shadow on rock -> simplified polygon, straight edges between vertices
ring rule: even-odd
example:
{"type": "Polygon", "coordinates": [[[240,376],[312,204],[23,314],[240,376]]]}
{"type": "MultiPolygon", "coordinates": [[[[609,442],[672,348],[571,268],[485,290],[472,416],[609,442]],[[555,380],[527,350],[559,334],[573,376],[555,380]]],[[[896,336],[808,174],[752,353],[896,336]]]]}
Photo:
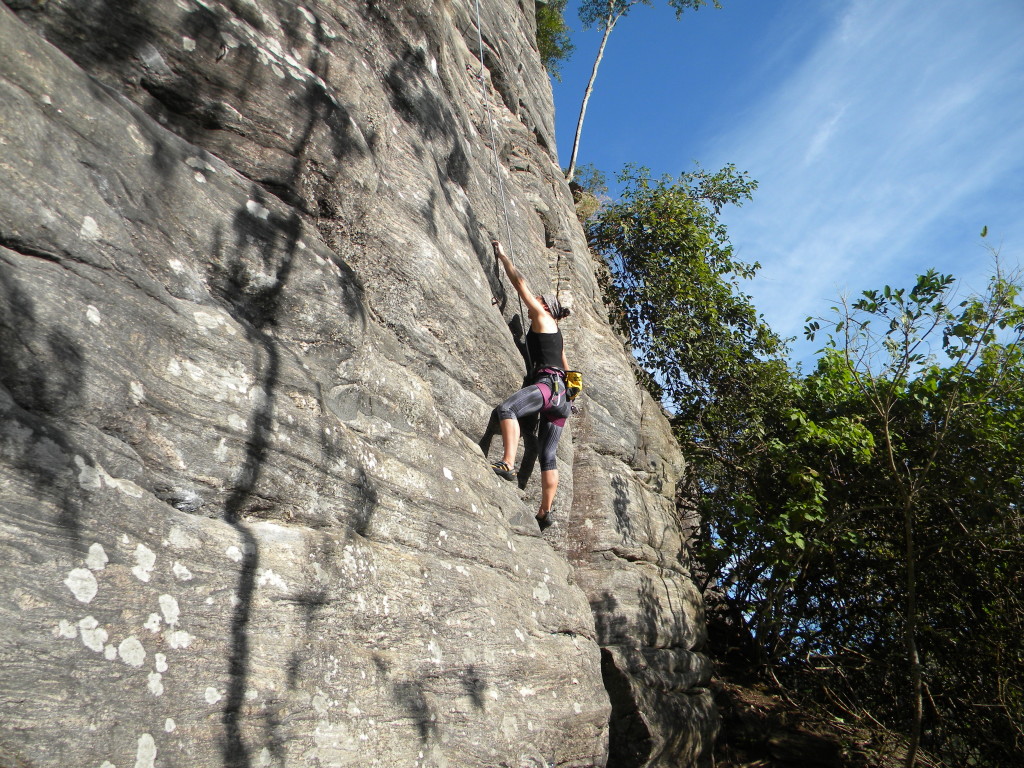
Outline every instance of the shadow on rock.
{"type": "Polygon", "coordinates": [[[81,490],[74,481],[88,464],[85,451],[78,448],[62,426],[81,406],[85,363],[84,351],[71,334],[61,328],[49,326],[37,316],[36,303],[15,277],[13,261],[0,252],[0,385],[10,397],[11,409],[0,428],[0,446],[9,442],[10,449],[2,452],[12,458],[13,466],[32,481],[37,498],[51,498],[59,510],[58,528],[77,544],[80,536],[81,490]],[[76,457],[82,464],[76,467],[71,461],[76,457]]]}

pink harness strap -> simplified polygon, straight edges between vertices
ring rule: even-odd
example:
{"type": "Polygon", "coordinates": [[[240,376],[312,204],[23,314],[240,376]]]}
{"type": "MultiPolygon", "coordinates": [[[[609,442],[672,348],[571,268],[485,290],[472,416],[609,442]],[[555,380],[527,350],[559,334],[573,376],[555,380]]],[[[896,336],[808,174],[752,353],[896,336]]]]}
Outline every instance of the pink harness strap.
{"type": "Polygon", "coordinates": [[[563,427],[566,422],[566,418],[562,416],[558,416],[548,413],[552,403],[553,393],[549,385],[544,382],[539,382],[534,385],[541,391],[543,399],[543,407],[541,413],[548,422],[557,427],[563,427]]]}

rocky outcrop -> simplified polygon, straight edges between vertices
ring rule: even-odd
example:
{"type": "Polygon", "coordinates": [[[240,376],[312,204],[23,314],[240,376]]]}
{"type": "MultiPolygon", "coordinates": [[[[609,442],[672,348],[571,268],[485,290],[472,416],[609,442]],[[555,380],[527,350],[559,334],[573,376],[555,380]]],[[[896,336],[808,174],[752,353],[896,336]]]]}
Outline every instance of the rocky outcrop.
{"type": "Polygon", "coordinates": [[[700,598],[689,581],[674,497],[683,464],[661,411],[634,382],[628,356],[607,325],[593,266],[555,159],[550,88],[533,45],[533,3],[482,3],[483,68],[473,2],[288,2],[281,0],[9,0],[0,6],[0,576],[0,761],[5,766],[620,766],[705,764],[716,725],[707,683],[700,598]],[[485,458],[498,450],[490,409],[523,381],[520,308],[489,251],[494,235],[507,241],[533,286],[558,289],[575,314],[564,326],[571,360],[586,373],[587,395],[558,451],[562,478],[553,527],[541,535],[532,519],[539,489],[529,449],[517,485],[493,476],[485,458]]]}

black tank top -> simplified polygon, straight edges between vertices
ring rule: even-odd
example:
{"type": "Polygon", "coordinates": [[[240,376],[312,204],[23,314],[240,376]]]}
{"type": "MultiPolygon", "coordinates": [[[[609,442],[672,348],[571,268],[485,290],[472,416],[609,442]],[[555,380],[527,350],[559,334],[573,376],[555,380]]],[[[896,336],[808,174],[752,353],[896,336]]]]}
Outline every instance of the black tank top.
{"type": "Polygon", "coordinates": [[[526,336],[527,348],[535,371],[541,368],[553,367],[561,369],[562,365],[563,339],[560,330],[553,333],[537,333],[531,329],[526,336]]]}

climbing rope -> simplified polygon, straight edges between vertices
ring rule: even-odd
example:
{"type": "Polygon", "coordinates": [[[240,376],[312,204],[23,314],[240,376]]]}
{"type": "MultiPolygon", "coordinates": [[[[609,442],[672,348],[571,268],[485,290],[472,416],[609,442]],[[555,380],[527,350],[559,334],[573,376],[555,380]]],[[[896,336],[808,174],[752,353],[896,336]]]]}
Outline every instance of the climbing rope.
{"type": "MultiPolygon", "coordinates": [[[[495,169],[495,175],[497,179],[507,235],[509,257],[514,267],[515,265],[514,250],[512,244],[512,236],[506,194],[501,174],[501,168],[496,143],[493,117],[490,110],[486,91],[484,75],[485,68],[480,7],[480,0],[475,0],[476,20],[478,39],[480,67],[479,78],[482,102],[489,126],[490,140],[495,169]]],[[[520,320],[525,334],[526,326],[522,299],[519,295],[520,320]]]]}

